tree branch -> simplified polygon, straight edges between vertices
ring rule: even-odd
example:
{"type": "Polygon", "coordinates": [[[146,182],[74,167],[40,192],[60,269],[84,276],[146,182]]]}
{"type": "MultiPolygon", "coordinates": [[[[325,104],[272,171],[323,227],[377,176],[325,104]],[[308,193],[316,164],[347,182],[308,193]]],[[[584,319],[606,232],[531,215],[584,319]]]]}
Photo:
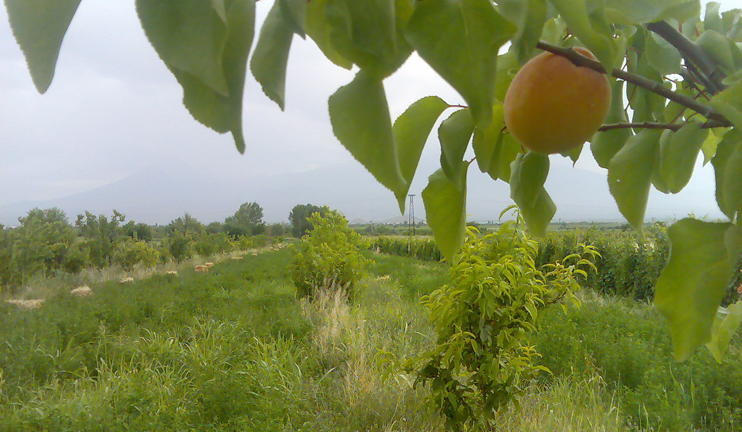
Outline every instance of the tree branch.
{"type": "MultiPolygon", "coordinates": [[[[679,130],[688,123],[663,123],[644,122],[640,123],[625,123],[603,124],[597,131],[605,131],[619,129],[665,129],[675,131],[679,130]]],[[[700,125],[701,129],[706,129],[718,127],[723,127],[727,126],[715,121],[708,121],[700,125]]]]}
{"type": "MultiPolygon", "coordinates": [[[[637,75],[614,68],[611,72],[612,76],[623,80],[636,86],[652,92],[678,104],[694,111],[713,121],[718,123],[718,126],[732,126],[731,122],[722,115],[717,112],[710,106],[706,105],[686,96],[677,93],[663,86],[662,84],[637,75]]],[[[541,41],[539,41],[536,46],[538,48],[566,58],[576,65],[583,67],[587,67],[603,74],[607,74],[606,70],[599,62],[583,56],[569,48],[558,47],[541,41]]]]}
{"type": "Polygon", "coordinates": [[[690,40],[665,21],[660,21],[646,24],[646,28],[663,38],[679,51],[685,60],[688,66],[693,65],[697,69],[705,87],[707,87],[714,95],[727,87],[722,84],[725,75],[718,66],[697,44],[690,40]]]}

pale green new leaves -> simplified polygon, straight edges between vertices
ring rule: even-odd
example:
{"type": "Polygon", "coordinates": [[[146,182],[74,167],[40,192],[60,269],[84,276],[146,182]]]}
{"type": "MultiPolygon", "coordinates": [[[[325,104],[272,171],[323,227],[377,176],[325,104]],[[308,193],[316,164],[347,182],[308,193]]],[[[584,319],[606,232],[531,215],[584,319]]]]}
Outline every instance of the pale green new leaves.
{"type": "Polygon", "coordinates": [[[451,261],[460,247],[464,237],[466,217],[466,176],[469,164],[464,163],[459,173],[460,177],[453,182],[440,169],[429,177],[429,183],[422,193],[427,222],[433,232],[435,240],[444,258],[451,261]]]}
{"type": "Polygon", "coordinates": [[[476,124],[481,127],[486,127],[492,119],[492,108],[494,100],[494,85],[498,49],[512,37],[516,29],[497,12],[490,0],[427,0],[419,3],[405,30],[406,38],[422,58],[466,100],[476,124]]]}
{"type": "MultiPolygon", "coordinates": [[[[408,186],[400,171],[386,96],[382,82],[361,69],[350,84],[340,88],[329,98],[329,112],[334,134],[347,150],[383,185],[397,194],[406,193],[408,186]]],[[[404,208],[402,203],[399,207],[404,208]]]]}
{"type": "Polygon", "coordinates": [[[4,0],[10,22],[14,35],[24,54],[35,86],[39,93],[45,93],[52,81],[61,45],[69,25],[79,6],[81,0],[4,0]]]}
{"type": "Polygon", "coordinates": [[[655,288],[655,306],[670,322],[675,357],[681,361],[688,358],[696,348],[710,341],[712,325],[719,305],[724,295],[742,244],[742,229],[730,223],[713,223],[690,219],[684,219],[670,226],[668,233],[671,243],[671,252],[669,262],[662,272],[655,288]]]}
{"type": "Polygon", "coordinates": [[[606,0],[605,10],[606,18],[610,21],[628,25],[637,24],[642,24],[661,20],[672,19],[679,21],[684,21],[691,18],[700,16],[700,2],[696,0],[606,0]]]}
{"type": "Polygon", "coordinates": [[[449,105],[440,98],[435,96],[430,96],[421,99],[411,105],[401,116],[397,118],[393,126],[393,134],[402,176],[406,183],[406,188],[395,191],[400,209],[404,209],[404,202],[418,165],[420,157],[426,142],[435,123],[438,118],[449,105]]]}
{"type": "Polygon", "coordinates": [[[242,129],[242,102],[247,61],[254,34],[255,16],[255,0],[228,0],[224,2],[227,19],[225,23],[212,4],[197,0],[137,0],[136,4],[141,23],[150,42],[184,89],[184,104],[196,120],[220,133],[231,132],[238,150],[244,152],[245,147],[242,129]]]}

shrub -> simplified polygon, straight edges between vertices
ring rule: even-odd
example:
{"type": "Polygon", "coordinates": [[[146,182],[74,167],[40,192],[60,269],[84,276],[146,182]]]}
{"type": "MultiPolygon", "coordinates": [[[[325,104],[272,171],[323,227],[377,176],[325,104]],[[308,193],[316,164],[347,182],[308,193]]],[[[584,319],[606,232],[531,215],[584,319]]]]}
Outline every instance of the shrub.
{"type": "Polygon", "coordinates": [[[194,252],[195,241],[190,233],[184,233],[177,231],[173,231],[168,238],[168,251],[173,260],[180,262],[193,256],[194,252]]]}
{"type": "Polygon", "coordinates": [[[334,211],[329,211],[323,216],[318,212],[311,215],[308,219],[313,228],[309,230],[306,236],[301,239],[301,243],[289,267],[289,271],[300,297],[313,297],[319,290],[345,290],[351,298],[358,283],[368,263],[359,253],[364,246],[364,241],[361,236],[348,227],[346,219],[340,214],[334,211]]]}
{"type": "Polygon", "coordinates": [[[201,256],[207,256],[215,254],[221,254],[233,251],[235,246],[232,241],[226,233],[222,232],[221,233],[209,234],[199,237],[197,241],[195,242],[194,247],[196,253],[201,256]]]}
{"type": "Polygon", "coordinates": [[[120,265],[126,270],[132,270],[136,264],[140,264],[148,268],[154,267],[159,262],[160,256],[159,252],[153,246],[146,242],[129,238],[118,243],[114,252],[114,262],[120,265]]]}

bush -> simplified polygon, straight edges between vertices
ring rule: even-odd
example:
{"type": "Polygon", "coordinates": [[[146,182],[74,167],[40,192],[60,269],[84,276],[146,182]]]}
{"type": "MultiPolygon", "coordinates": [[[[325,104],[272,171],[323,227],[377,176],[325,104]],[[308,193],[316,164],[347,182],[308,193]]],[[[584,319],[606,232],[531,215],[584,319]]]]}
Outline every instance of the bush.
{"type": "Polygon", "coordinates": [[[168,238],[168,251],[173,260],[180,262],[193,256],[195,243],[190,233],[182,233],[178,231],[173,231],[168,238]]]}
{"type": "Polygon", "coordinates": [[[334,211],[329,211],[323,216],[319,213],[313,213],[308,219],[313,228],[301,239],[301,243],[289,268],[289,272],[296,287],[300,297],[313,297],[318,291],[325,290],[330,291],[345,290],[352,299],[357,284],[366,268],[368,262],[359,254],[364,245],[364,241],[361,236],[348,227],[347,221],[342,215],[334,211]]]}
{"type": "Polygon", "coordinates": [[[209,256],[215,254],[221,254],[233,251],[235,246],[232,241],[226,233],[222,232],[221,233],[209,234],[199,237],[194,246],[196,253],[201,256],[209,256]]]}
{"type": "Polygon", "coordinates": [[[160,254],[153,246],[146,242],[129,238],[117,244],[114,254],[114,262],[120,265],[126,270],[132,270],[136,264],[140,264],[148,268],[154,267],[159,262],[160,254]]]}

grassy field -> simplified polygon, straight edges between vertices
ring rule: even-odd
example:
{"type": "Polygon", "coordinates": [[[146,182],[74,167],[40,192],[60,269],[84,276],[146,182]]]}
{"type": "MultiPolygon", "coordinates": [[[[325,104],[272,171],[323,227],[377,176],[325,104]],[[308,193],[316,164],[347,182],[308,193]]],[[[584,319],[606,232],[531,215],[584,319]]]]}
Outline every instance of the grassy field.
{"type": "MultiPolygon", "coordinates": [[[[177,275],[165,274],[166,268],[142,275],[132,283],[121,284],[118,277],[86,277],[93,294],[82,298],[69,293],[81,280],[54,279],[24,292],[27,299],[41,294],[47,299],[38,308],[28,310],[3,302],[0,306],[0,431],[443,431],[442,422],[425,402],[426,388],[414,387],[412,377],[395,372],[385,381],[377,356],[379,349],[410,357],[429,347],[433,335],[418,298],[447,282],[447,269],[441,264],[371,253],[372,264],[353,305],[340,296],[321,296],[313,302],[299,301],[285,270],[292,253],[284,248],[219,262],[207,273],[196,273],[191,266],[181,266],[177,275]]],[[[706,352],[699,352],[688,362],[679,365],[669,356],[669,340],[663,322],[649,305],[585,294],[581,308],[548,312],[533,342],[543,355],[542,363],[555,373],[533,382],[521,402],[521,409],[504,412],[498,420],[501,431],[646,431],[742,430],[742,371],[737,347],[726,362],[718,366],[706,352]]]]}

